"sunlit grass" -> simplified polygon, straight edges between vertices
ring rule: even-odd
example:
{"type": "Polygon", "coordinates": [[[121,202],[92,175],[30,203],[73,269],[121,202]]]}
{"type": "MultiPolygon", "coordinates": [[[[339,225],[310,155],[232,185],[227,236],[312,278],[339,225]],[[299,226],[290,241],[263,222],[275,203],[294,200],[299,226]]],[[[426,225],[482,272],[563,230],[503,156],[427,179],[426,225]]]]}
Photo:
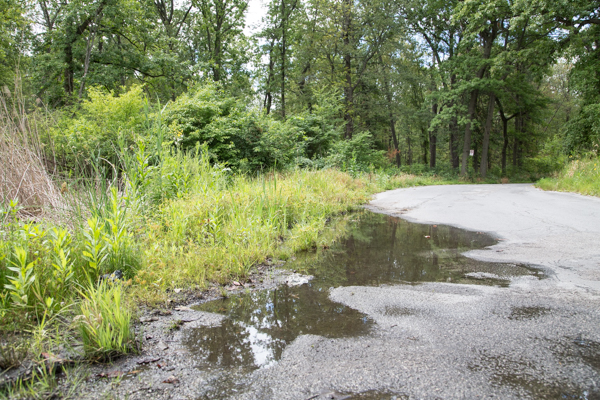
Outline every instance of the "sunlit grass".
{"type": "Polygon", "coordinates": [[[571,162],[554,178],[544,178],[537,182],[536,186],[544,190],[548,190],[574,192],[586,195],[596,196],[600,196],[600,159],[595,158],[591,159],[576,160],[571,162]]]}

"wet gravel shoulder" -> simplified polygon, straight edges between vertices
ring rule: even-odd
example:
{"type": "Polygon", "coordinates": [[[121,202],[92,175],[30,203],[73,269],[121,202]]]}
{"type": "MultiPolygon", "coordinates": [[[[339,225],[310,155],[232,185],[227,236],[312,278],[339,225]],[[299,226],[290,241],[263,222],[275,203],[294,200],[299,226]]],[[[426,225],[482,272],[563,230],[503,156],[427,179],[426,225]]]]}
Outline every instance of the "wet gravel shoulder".
{"type": "MultiPolygon", "coordinates": [[[[225,380],[232,380],[235,375],[229,371],[209,370],[199,375],[193,355],[183,343],[188,332],[200,327],[212,327],[219,326],[225,317],[219,314],[195,310],[191,308],[196,305],[241,293],[271,289],[287,283],[292,285],[304,282],[306,278],[292,271],[283,269],[284,261],[268,260],[263,264],[256,266],[250,276],[243,282],[234,281],[225,286],[214,285],[202,292],[187,290],[171,292],[171,297],[167,302],[167,307],[142,309],[141,314],[134,327],[141,349],[139,353],[121,357],[109,363],[93,364],[86,368],[87,377],[77,389],[76,397],[83,399],[145,399],[149,398],[162,399],[171,399],[196,398],[199,388],[220,387],[227,384],[225,380]]],[[[243,376],[247,371],[239,371],[243,376]]],[[[233,381],[228,385],[236,385],[233,381]]]]}

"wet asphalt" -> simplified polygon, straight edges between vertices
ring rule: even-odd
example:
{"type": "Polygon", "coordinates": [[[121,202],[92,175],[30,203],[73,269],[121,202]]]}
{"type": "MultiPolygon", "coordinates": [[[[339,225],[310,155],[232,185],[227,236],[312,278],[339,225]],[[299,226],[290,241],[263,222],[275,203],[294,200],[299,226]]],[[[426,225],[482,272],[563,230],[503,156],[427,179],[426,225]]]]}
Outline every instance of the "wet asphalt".
{"type": "MultiPolygon", "coordinates": [[[[479,250],[469,251],[466,255],[482,261],[525,263],[542,269],[548,278],[539,280],[534,276],[515,276],[508,287],[472,285],[440,282],[335,287],[329,290],[330,299],[360,312],[373,321],[369,332],[355,337],[331,338],[309,334],[300,335],[284,349],[278,361],[258,369],[199,366],[189,348],[182,344],[191,325],[219,326],[221,319],[210,313],[190,310],[178,312],[188,320],[166,343],[155,342],[142,357],[160,357],[164,365],[156,367],[157,362],[140,364],[140,359],[133,358],[115,365],[119,370],[133,372],[117,382],[96,381],[88,384],[84,398],[150,398],[328,399],[468,399],[481,398],[522,399],[600,399],[600,199],[570,194],[540,191],[530,185],[462,185],[402,189],[378,194],[366,208],[373,211],[401,217],[417,223],[444,224],[487,233],[499,240],[498,244],[479,250]]],[[[149,337],[161,335],[170,324],[170,316],[147,329],[149,337]]]]}

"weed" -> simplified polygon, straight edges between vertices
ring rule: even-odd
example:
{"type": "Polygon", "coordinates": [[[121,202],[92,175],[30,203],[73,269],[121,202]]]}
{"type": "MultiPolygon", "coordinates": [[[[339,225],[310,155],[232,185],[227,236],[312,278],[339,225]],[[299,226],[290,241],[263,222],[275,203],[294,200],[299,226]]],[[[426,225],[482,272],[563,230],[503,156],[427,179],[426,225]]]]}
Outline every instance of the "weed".
{"type": "Polygon", "coordinates": [[[80,313],[75,319],[83,345],[84,351],[87,358],[96,361],[108,360],[123,354],[136,350],[134,336],[131,327],[131,313],[125,307],[123,303],[123,289],[121,285],[102,282],[96,287],[90,284],[85,291],[79,291],[84,299],[80,305],[80,313]]]}

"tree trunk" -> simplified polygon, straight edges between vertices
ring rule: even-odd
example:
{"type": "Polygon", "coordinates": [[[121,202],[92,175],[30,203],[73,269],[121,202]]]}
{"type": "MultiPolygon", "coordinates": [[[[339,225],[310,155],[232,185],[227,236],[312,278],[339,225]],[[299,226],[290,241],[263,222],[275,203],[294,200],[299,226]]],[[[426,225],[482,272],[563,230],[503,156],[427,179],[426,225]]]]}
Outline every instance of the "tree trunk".
{"type": "Polygon", "coordinates": [[[343,35],[344,51],[344,57],[345,83],[344,91],[345,99],[345,111],[344,120],[346,121],[345,130],[345,136],[348,140],[352,139],[353,133],[353,92],[351,63],[350,44],[351,14],[352,0],[345,0],[344,9],[343,35]]]}
{"type": "Polygon", "coordinates": [[[507,134],[508,121],[506,118],[502,118],[503,124],[503,145],[501,158],[502,158],[501,162],[502,174],[504,177],[506,174],[506,169],[507,149],[509,144],[508,133],[507,134]]]}
{"type": "Polygon", "coordinates": [[[396,166],[399,167],[401,166],[401,160],[398,140],[395,128],[395,119],[392,110],[392,98],[389,86],[387,72],[384,66],[382,57],[380,55],[380,63],[383,68],[383,78],[388,110],[390,127],[391,137],[394,145],[395,153],[396,166]]]}
{"type": "Polygon", "coordinates": [[[407,163],[408,165],[412,165],[412,149],[411,145],[410,134],[408,134],[407,137],[407,145],[408,149],[407,154],[407,163]]]}
{"type": "Polygon", "coordinates": [[[457,150],[458,142],[458,125],[456,116],[453,116],[449,124],[449,151],[451,160],[451,164],[453,169],[459,169],[460,163],[459,154],[457,150]]]}
{"type": "Polygon", "coordinates": [[[429,146],[428,133],[425,128],[421,128],[422,136],[422,153],[423,153],[422,157],[422,161],[424,165],[428,165],[428,154],[429,146]]]}
{"type": "Polygon", "coordinates": [[[481,159],[480,172],[482,178],[486,178],[488,163],[488,158],[489,144],[490,134],[492,126],[494,109],[495,99],[495,94],[491,93],[489,97],[487,117],[486,122],[483,140],[482,147],[481,159]]]}
{"type": "Polygon", "coordinates": [[[281,19],[282,17],[281,26],[282,31],[281,48],[281,109],[282,119],[285,120],[286,116],[285,91],[285,83],[286,61],[286,25],[285,4],[285,0],[281,0],[281,19]]]}
{"type": "Polygon", "coordinates": [[[274,62],[272,53],[274,44],[274,39],[272,39],[270,44],[269,53],[269,63],[265,94],[264,107],[266,110],[266,114],[269,115],[271,110],[272,102],[272,98],[271,85],[273,80],[273,76],[274,62]]]}
{"type": "MultiPolygon", "coordinates": [[[[458,130],[458,124],[456,114],[451,119],[449,125],[449,150],[451,165],[453,169],[458,169],[460,164],[459,158],[458,147],[458,139],[459,135],[458,130]]],[[[451,88],[454,88],[456,83],[456,74],[452,74],[451,77],[451,83],[450,81],[451,88]]]]}
{"type": "Polygon", "coordinates": [[[395,150],[395,154],[396,166],[399,168],[401,165],[401,158],[400,153],[399,144],[395,128],[395,121],[391,115],[390,116],[390,124],[391,134],[395,150]]]}
{"type": "MultiPolygon", "coordinates": [[[[429,164],[430,168],[435,168],[436,166],[436,156],[437,148],[436,150],[437,142],[437,136],[435,132],[430,130],[429,135],[429,146],[430,160],[429,164]]],[[[438,107],[437,103],[434,103],[432,107],[432,112],[434,116],[437,115],[438,107]]]]}
{"type": "Polygon", "coordinates": [[[461,175],[466,177],[467,171],[467,166],[468,160],[471,144],[471,125],[474,118],[475,110],[476,105],[478,96],[478,90],[476,89],[471,92],[471,94],[468,109],[468,120],[465,129],[465,135],[464,139],[462,156],[461,169],[461,175]]]}

